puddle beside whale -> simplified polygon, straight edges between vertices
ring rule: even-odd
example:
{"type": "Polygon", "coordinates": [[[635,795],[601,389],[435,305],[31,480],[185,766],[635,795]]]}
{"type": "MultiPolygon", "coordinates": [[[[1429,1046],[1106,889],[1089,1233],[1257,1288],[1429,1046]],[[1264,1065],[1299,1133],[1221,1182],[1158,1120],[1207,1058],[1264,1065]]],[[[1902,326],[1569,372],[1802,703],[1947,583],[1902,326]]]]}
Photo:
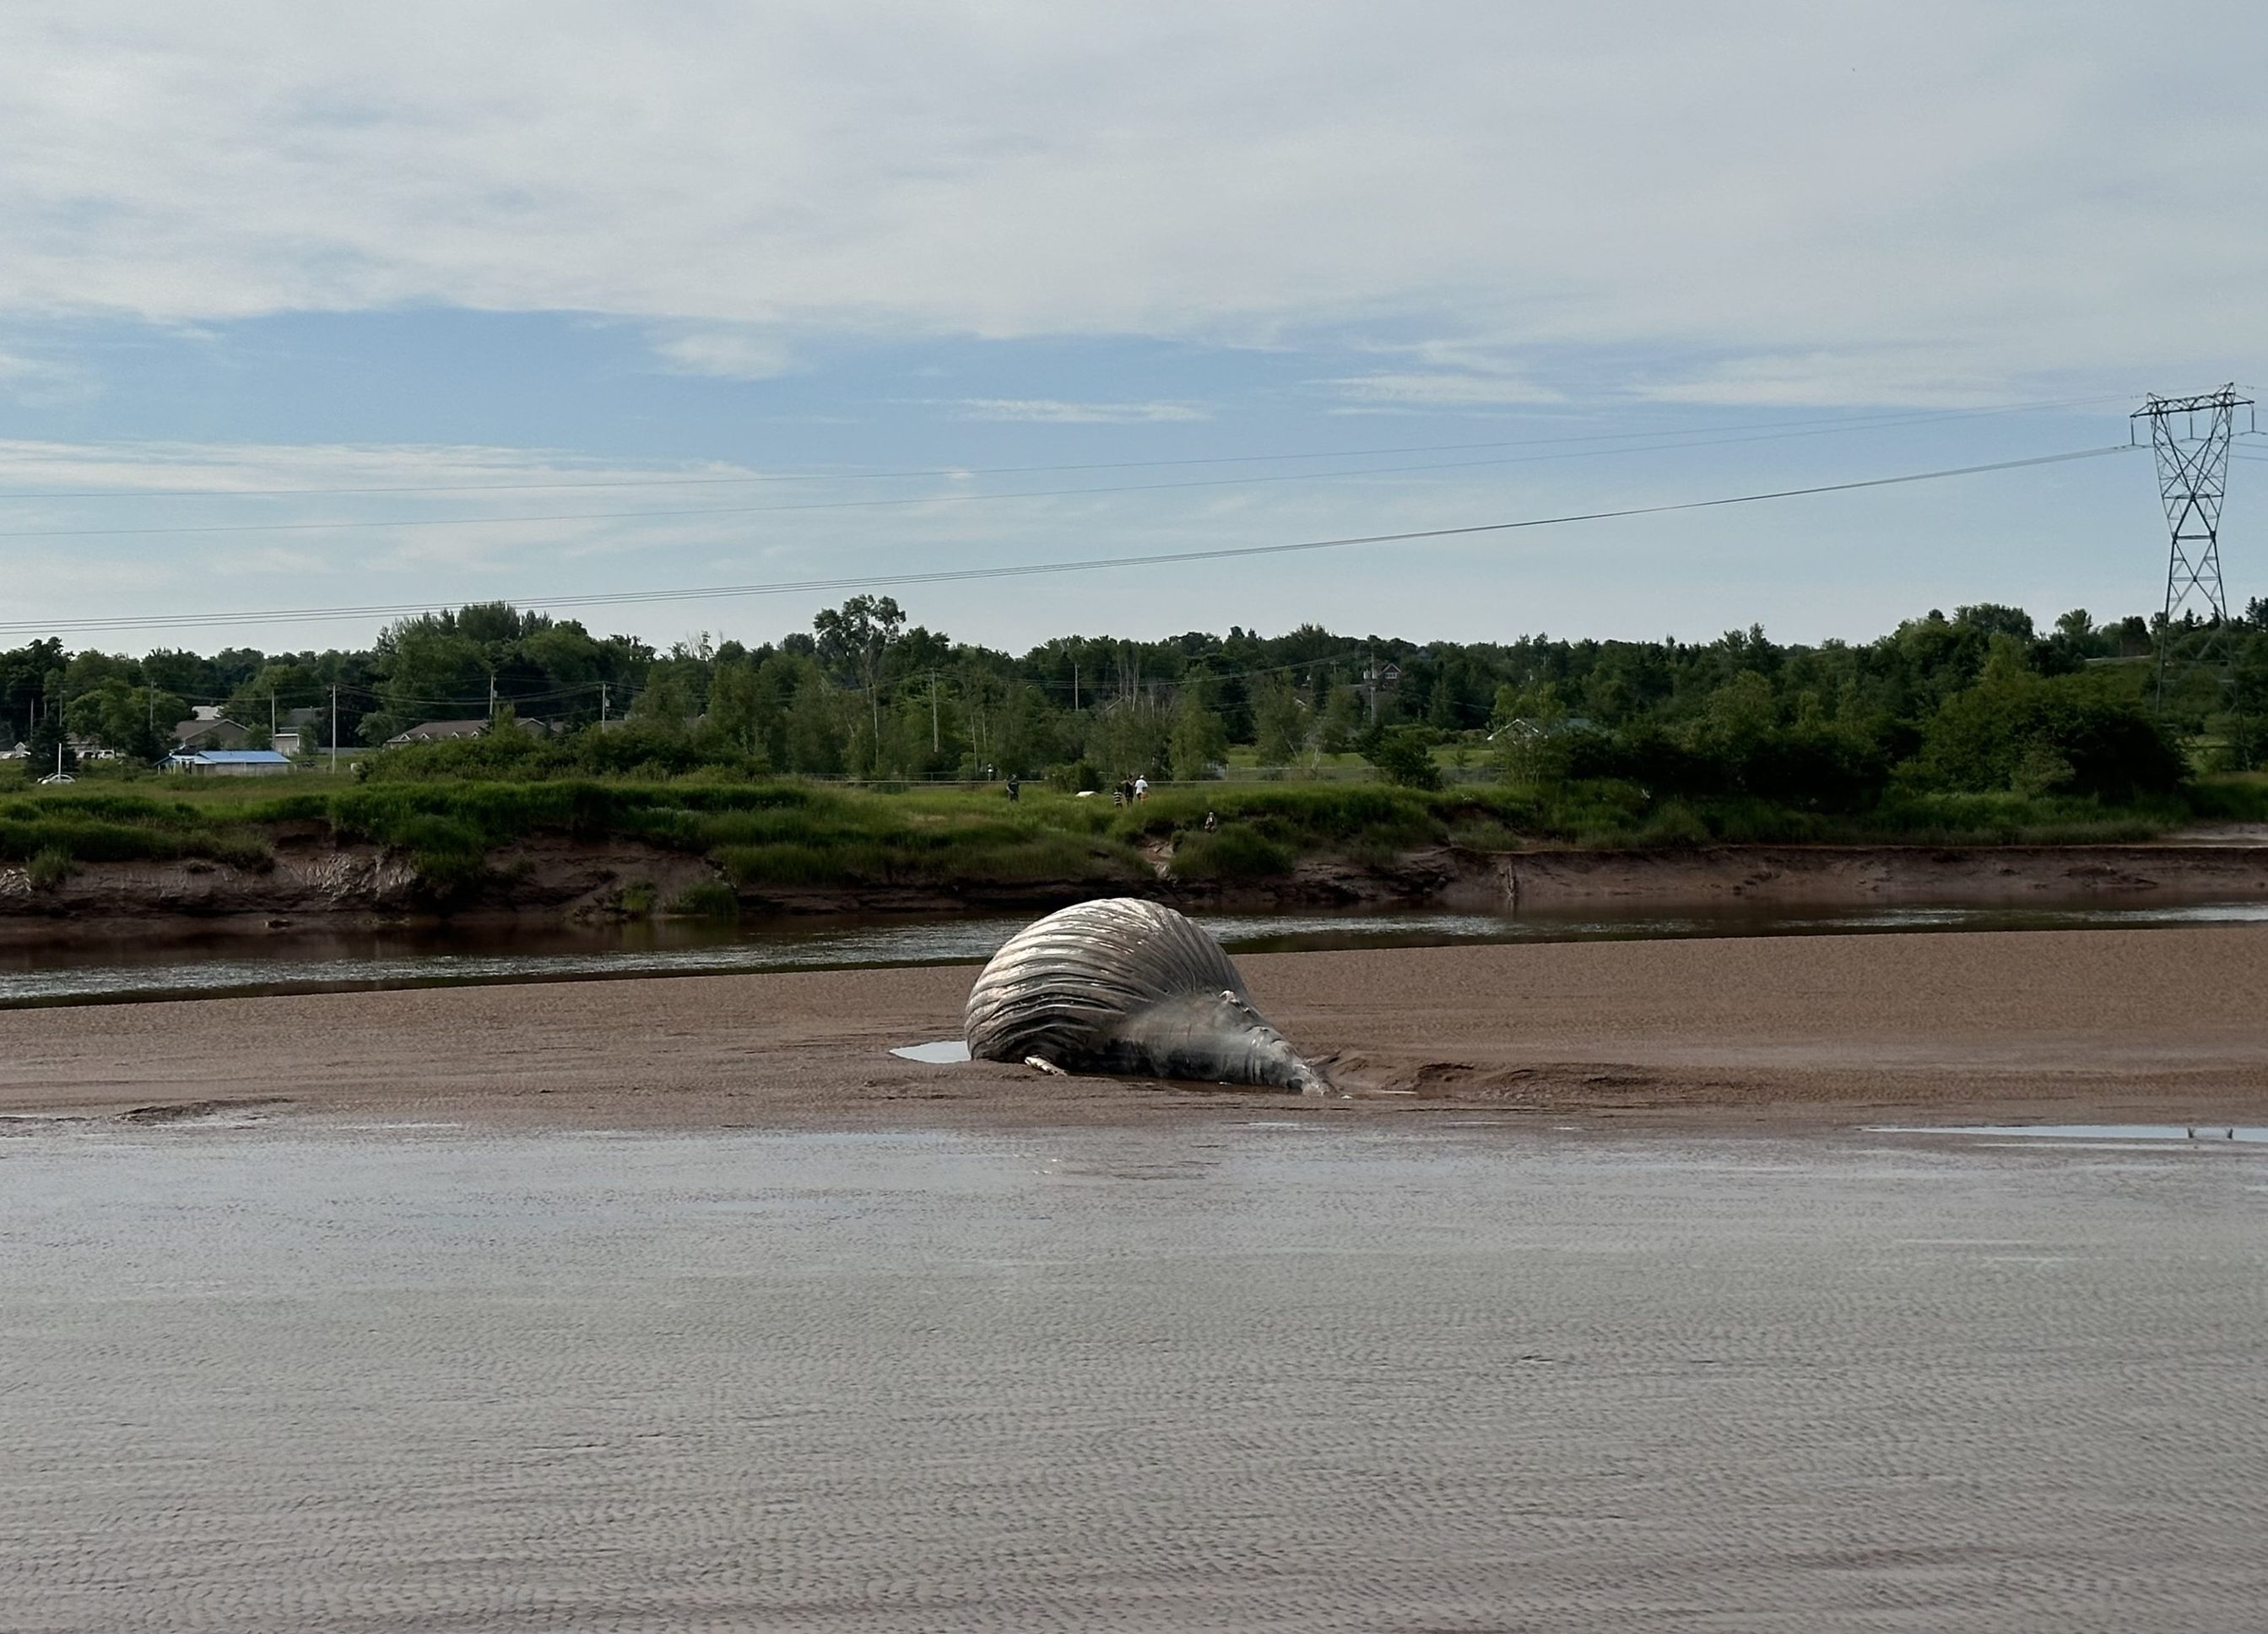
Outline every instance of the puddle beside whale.
{"type": "Polygon", "coordinates": [[[956,1064],[968,1062],[972,1057],[967,1041],[961,1039],[951,1039],[895,1048],[888,1053],[900,1058],[929,1064],[956,1064]]]}

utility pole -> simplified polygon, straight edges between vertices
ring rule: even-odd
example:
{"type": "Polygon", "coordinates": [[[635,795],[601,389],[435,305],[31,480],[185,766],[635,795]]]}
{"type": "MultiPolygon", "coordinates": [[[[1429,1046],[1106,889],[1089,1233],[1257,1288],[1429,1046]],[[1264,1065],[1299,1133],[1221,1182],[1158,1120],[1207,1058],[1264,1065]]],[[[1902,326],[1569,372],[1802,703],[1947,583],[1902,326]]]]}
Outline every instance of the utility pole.
{"type": "Polygon", "coordinates": [[[1074,676],[1074,714],[1078,713],[1079,707],[1079,666],[1075,659],[1073,667],[1074,676]]]}
{"type": "Polygon", "coordinates": [[[335,777],[337,770],[338,743],[337,735],[337,688],[335,682],[331,687],[329,744],[330,747],[330,770],[335,777]]]}
{"type": "Polygon", "coordinates": [[[495,672],[492,668],[489,673],[489,692],[488,716],[490,720],[493,725],[497,710],[497,694],[495,672]]]}
{"type": "Polygon", "coordinates": [[[602,706],[602,726],[610,719],[610,696],[608,683],[601,681],[602,706]]]}
{"type": "Polygon", "coordinates": [[[2246,408],[2250,430],[2257,431],[2253,400],[2238,396],[2233,383],[2212,394],[2167,399],[2152,394],[2129,423],[2148,421],[2163,509],[2170,535],[2166,592],[2157,641],[2156,709],[2162,717],[2169,692],[2189,668],[2212,669],[2224,686],[2230,651],[2227,636],[2228,619],[2218,545],[2235,409],[2246,408]],[[2194,616],[2203,613],[2208,632],[2205,641],[2176,663],[2176,615],[2194,616]]]}
{"type": "Polygon", "coordinates": [[[931,671],[932,714],[932,752],[936,754],[940,749],[938,696],[938,680],[936,671],[931,671]]]}

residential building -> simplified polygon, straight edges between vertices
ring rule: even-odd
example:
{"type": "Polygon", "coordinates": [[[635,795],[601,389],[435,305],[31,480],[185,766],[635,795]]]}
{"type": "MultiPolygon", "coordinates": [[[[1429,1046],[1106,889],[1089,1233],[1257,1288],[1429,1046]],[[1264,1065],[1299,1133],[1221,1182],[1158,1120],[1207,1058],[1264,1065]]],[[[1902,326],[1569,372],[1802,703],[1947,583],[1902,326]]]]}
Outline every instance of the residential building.
{"type": "Polygon", "coordinates": [[[477,737],[487,732],[490,723],[486,718],[472,719],[447,720],[425,722],[412,726],[386,740],[384,747],[395,747],[408,744],[442,741],[477,737]]]}
{"type": "Polygon", "coordinates": [[[195,706],[191,718],[175,724],[173,732],[176,751],[203,749],[244,749],[252,736],[247,728],[223,717],[216,705],[195,706]]]}
{"type": "Polygon", "coordinates": [[[162,762],[164,770],[210,776],[263,776],[291,772],[292,763],[288,756],[272,749],[217,749],[177,750],[162,762]]]}
{"type": "MultiPolygon", "coordinates": [[[[490,722],[486,718],[424,722],[413,726],[387,740],[382,747],[389,747],[416,743],[443,741],[478,737],[489,731],[490,722]]],[[[534,736],[547,736],[552,729],[543,721],[533,719],[519,719],[516,724],[521,731],[534,736]]]]}
{"type": "Polygon", "coordinates": [[[271,747],[291,757],[312,752],[320,747],[321,736],[320,709],[315,706],[303,706],[282,712],[272,734],[271,747]]]}

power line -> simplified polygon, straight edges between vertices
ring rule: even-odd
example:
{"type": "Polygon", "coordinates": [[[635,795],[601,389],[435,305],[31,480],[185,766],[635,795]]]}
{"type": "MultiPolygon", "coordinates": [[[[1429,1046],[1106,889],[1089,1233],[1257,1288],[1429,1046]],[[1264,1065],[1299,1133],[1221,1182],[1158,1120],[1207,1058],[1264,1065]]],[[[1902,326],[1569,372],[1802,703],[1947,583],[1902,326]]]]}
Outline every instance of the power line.
{"type": "MultiPolygon", "coordinates": [[[[1341,450],[993,467],[957,466],[912,469],[755,473],[706,476],[662,476],[568,481],[247,489],[216,488],[0,490],[0,500],[304,497],[663,488],[787,482],[937,479],[1385,457],[1397,454],[1468,452],[1499,448],[1673,438],[1685,434],[1664,430],[1341,450]]],[[[1715,429],[1720,432],[1756,432],[1791,437],[1983,418],[2128,400],[2125,393],[2007,404],[1977,409],[1924,410],[1863,416],[1836,416],[1794,422],[1757,422],[1715,429]]]]}
{"type": "MultiPolygon", "coordinates": [[[[885,570],[833,578],[630,592],[502,598],[515,604],[550,608],[639,605],[1064,574],[1132,567],[1170,565],[1493,534],[1749,504],[1880,488],[2071,462],[2133,451],[2129,443],[2022,459],[1732,496],[1447,527],[1260,545],[910,572],[885,570]]],[[[232,627],[289,622],[406,617],[432,610],[431,602],[269,609],[229,614],[167,615],[71,621],[0,621],[0,633],[15,634],[62,627],[80,630],[232,627]]]]}
{"type": "Polygon", "coordinates": [[[1637,448],[1618,448],[1325,472],[1307,472],[1196,479],[1160,483],[1102,485],[997,493],[953,494],[798,503],[783,505],[706,507],[515,516],[337,520],[70,529],[0,530],[0,539],[44,539],[513,526],[568,522],[670,519],[704,517],[734,517],[879,508],[899,508],[1280,483],[1317,482],[1711,447],[1778,439],[1778,434],[1700,438],[1637,448]]]}

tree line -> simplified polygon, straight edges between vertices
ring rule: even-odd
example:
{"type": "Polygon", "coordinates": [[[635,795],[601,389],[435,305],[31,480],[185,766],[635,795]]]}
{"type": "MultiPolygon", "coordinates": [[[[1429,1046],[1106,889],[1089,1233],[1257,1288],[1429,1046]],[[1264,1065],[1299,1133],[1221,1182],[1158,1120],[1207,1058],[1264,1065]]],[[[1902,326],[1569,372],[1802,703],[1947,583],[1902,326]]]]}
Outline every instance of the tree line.
{"type": "Polygon", "coordinates": [[[699,637],[666,649],[503,603],[478,604],[394,622],[367,650],[152,651],[137,658],[39,641],[0,654],[0,741],[28,741],[36,764],[74,740],[154,762],[195,705],[212,705],[261,739],[272,719],[312,705],[318,712],[302,745],[329,747],[333,704],[343,747],[374,746],[423,721],[476,718],[543,730],[490,732],[487,749],[463,753],[516,776],[553,766],[601,772],[795,774],[902,780],[1046,776],[1090,786],[1133,776],[1200,779],[1233,758],[1292,771],[1352,751],[1403,783],[1435,779],[1440,743],[1508,778],[1622,777],[1659,791],[1753,798],[1821,810],[1861,810],[1891,784],[2126,799],[2172,787],[2199,753],[2227,769],[2250,768],[2267,747],[2251,723],[2268,714],[2268,606],[2257,600],[2224,628],[2188,622],[2174,630],[2171,695],[2157,697],[2156,627],[2139,616],[2102,624],[2074,610],[2042,630],[2023,609],[1986,603],[1926,613],[1872,642],[1780,645],[1757,627],[1700,644],[1524,637],[1506,643],[1425,643],[1304,626],[1272,637],[1237,627],[1152,641],[1062,636],[1019,655],[963,642],[913,622],[892,597],[858,596],[819,614],[809,628],[755,646],[699,637]]]}

